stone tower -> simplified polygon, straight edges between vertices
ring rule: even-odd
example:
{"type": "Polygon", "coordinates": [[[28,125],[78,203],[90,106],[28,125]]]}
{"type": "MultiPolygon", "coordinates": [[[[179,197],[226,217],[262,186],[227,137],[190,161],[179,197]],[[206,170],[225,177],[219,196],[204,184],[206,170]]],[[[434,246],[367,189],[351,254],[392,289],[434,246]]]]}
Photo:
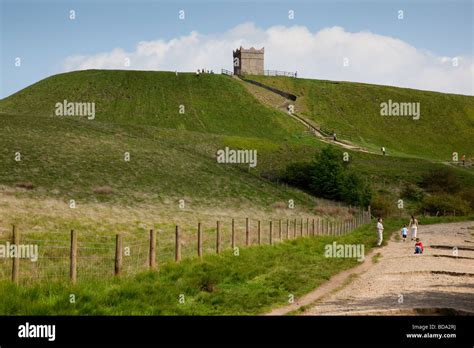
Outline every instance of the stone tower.
{"type": "Polygon", "coordinates": [[[264,48],[259,50],[252,47],[249,49],[245,49],[241,47],[233,51],[233,55],[234,75],[264,75],[264,48]]]}

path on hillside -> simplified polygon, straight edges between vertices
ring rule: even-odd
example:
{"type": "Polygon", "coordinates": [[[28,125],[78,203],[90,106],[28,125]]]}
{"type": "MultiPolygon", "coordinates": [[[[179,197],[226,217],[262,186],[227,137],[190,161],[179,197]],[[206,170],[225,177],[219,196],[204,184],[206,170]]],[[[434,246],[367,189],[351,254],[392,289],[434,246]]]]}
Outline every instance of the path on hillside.
{"type": "MultiPolygon", "coordinates": [[[[291,117],[305,126],[314,135],[321,141],[328,143],[337,145],[346,149],[367,153],[378,154],[380,153],[371,151],[345,140],[334,140],[332,136],[327,136],[322,133],[320,129],[313,125],[303,117],[295,113],[289,113],[287,108],[290,104],[294,104],[294,101],[288,99],[266,88],[252,84],[252,88],[247,89],[259,100],[265,104],[273,107],[291,117]],[[280,103],[275,105],[275,100],[271,100],[262,95],[262,91],[265,94],[272,94],[276,96],[280,99],[280,103]],[[258,91],[261,93],[254,93],[258,91]]],[[[234,78],[240,81],[247,86],[250,84],[249,80],[244,80],[233,74],[233,78],[234,78]]],[[[285,94],[287,92],[281,91],[285,94]]]]}
{"type": "Polygon", "coordinates": [[[413,255],[414,245],[411,241],[404,242],[393,237],[385,247],[374,250],[382,255],[375,264],[370,256],[358,267],[344,272],[332,278],[325,284],[313,292],[299,299],[297,305],[283,307],[272,311],[269,315],[278,315],[285,314],[305,305],[307,309],[301,315],[397,315],[449,313],[474,313],[474,221],[420,226],[418,235],[425,245],[425,253],[421,255],[413,255]],[[459,247],[457,257],[453,254],[453,246],[459,247]],[[346,286],[352,275],[357,276],[346,286]]]}

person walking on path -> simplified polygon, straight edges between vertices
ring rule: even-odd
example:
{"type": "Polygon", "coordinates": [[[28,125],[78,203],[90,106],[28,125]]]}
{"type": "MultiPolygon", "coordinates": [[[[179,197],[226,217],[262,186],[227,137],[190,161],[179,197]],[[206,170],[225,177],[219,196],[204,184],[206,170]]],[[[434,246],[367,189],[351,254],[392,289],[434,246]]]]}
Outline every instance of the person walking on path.
{"type": "Polygon", "coordinates": [[[418,220],[412,215],[409,223],[409,227],[411,232],[411,239],[412,241],[416,239],[417,238],[418,220]]]}
{"type": "Polygon", "coordinates": [[[377,245],[380,246],[381,246],[383,239],[383,232],[384,228],[382,222],[382,218],[379,217],[377,220],[377,228],[378,240],[377,245]]]}

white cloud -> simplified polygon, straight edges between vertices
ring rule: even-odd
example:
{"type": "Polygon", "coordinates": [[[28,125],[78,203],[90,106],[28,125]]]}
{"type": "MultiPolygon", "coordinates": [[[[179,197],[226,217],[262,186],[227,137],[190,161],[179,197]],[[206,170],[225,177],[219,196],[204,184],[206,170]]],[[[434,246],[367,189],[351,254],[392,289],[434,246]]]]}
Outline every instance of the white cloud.
{"type": "Polygon", "coordinates": [[[303,26],[275,26],[264,30],[251,23],[244,23],[222,34],[204,35],[194,31],[187,35],[168,40],[140,41],[135,50],[130,53],[118,48],[111,51],[87,56],[80,55],[67,57],[64,63],[65,71],[89,69],[117,69],[187,71],[193,71],[204,68],[220,72],[221,67],[232,70],[232,50],[240,46],[249,47],[265,47],[265,68],[290,71],[298,71],[299,76],[308,78],[364,82],[438,91],[474,95],[473,83],[474,69],[473,57],[441,57],[427,51],[416,48],[401,40],[368,32],[350,33],[339,27],[326,28],[314,33],[303,26]],[[343,67],[343,58],[349,58],[349,67],[343,67]],[[131,66],[126,67],[124,63],[128,57],[131,66]],[[453,58],[457,58],[457,66],[453,66],[453,58]]]}

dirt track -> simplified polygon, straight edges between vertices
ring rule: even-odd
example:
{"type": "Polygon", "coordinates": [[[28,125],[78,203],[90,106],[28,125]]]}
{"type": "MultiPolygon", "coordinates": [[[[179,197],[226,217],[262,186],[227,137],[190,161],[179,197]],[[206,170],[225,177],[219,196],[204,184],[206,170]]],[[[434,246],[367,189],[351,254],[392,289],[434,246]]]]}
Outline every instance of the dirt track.
{"type": "Polygon", "coordinates": [[[413,255],[414,243],[408,240],[404,243],[394,238],[386,246],[374,251],[382,254],[375,264],[370,256],[359,266],[331,279],[325,286],[302,298],[296,306],[280,308],[268,314],[284,314],[305,304],[308,309],[301,315],[374,315],[459,314],[474,314],[474,222],[455,223],[420,226],[418,235],[425,247],[425,253],[421,255],[413,255]],[[342,286],[351,275],[356,278],[346,286],[342,286]],[[457,257],[453,249],[453,245],[458,248],[457,257]]]}

